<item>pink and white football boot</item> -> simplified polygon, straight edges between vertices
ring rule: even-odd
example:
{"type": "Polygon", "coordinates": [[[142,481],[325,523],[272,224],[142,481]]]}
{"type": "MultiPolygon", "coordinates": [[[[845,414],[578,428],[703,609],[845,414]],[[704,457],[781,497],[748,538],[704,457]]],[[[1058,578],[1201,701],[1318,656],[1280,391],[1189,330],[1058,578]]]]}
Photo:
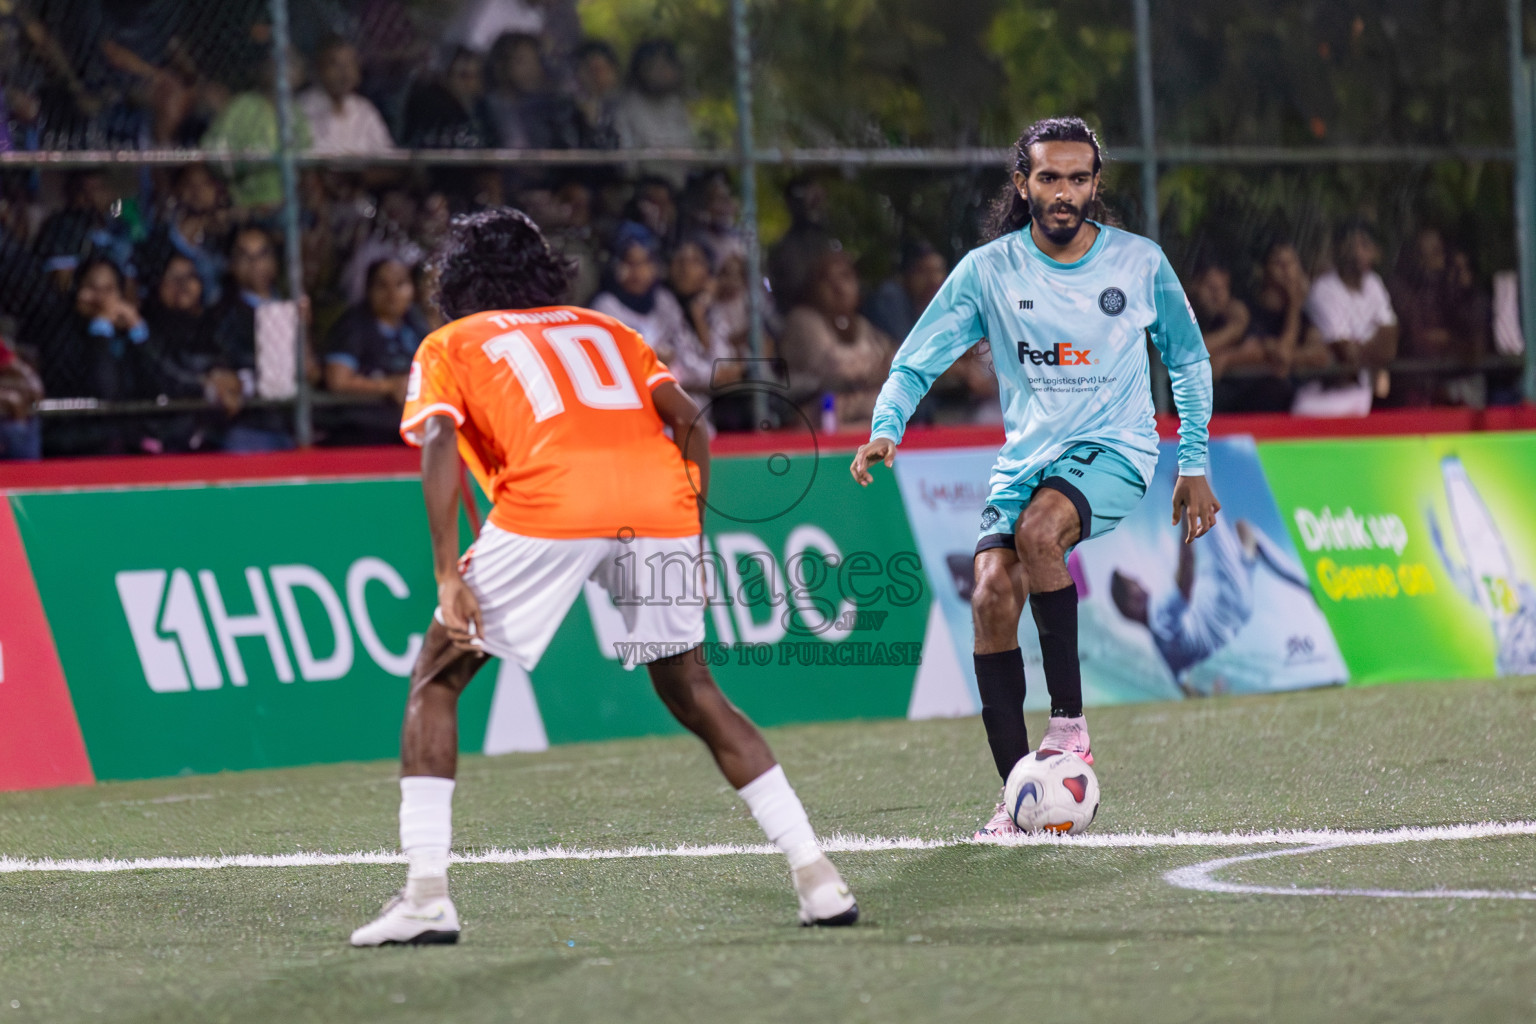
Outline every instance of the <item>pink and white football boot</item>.
{"type": "Polygon", "coordinates": [[[1007,836],[1020,835],[1024,832],[1016,825],[1004,803],[1000,801],[996,806],[993,816],[979,829],[973,835],[973,840],[987,840],[1007,836]]]}
{"type": "Polygon", "coordinates": [[[1092,765],[1094,760],[1091,751],[1085,716],[1081,715],[1072,718],[1060,717],[1051,717],[1046,731],[1039,744],[1039,749],[1077,754],[1086,764],[1092,765]]]}

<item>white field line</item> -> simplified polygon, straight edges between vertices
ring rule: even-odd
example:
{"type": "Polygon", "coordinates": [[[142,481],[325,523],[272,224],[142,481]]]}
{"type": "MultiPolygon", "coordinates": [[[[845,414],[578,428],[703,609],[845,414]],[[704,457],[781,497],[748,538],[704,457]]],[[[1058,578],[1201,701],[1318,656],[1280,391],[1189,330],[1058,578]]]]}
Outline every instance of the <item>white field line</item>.
{"type": "MultiPolygon", "coordinates": [[[[1008,846],[1041,846],[1068,849],[1191,847],[1215,848],[1278,845],[1306,847],[1381,845],[1425,841],[1536,835],[1536,821],[1421,827],[1407,827],[1385,831],[1281,830],[1258,832],[1204,832],[1089,834],[1076,836],[1026,835],[979,842],[968,838],[930,840],[908,837],[886,838],[836,834],[825,838],[822,846],[828,853],[844,853],[939,849],[969,845],[1008,846]]],[[[344,853],[299,852],[286,854],[120,859],[31,859],[0,856],[0,874],[27,872],[99,873],[144,870],[199,870],[236,867],[317,867],[405,863],[401,853],[381,851],[344,853]]],[[[778,853],[771,845],[712,844],[669,847],[637,846],[622,849],[592,850],[557,846],[522,850],[493,849],[452,855],[453,864],[514,864],[547,861],[588,861],[664,857],[694,858],[739,855],[765,855],[778,853]]]]}
{"type": "Polygon", "coordinates": [[[1220,881],[1212,877],[1215,872],[1237,864],[1281,857],[1297,856],[1362,844],[1354,843],[1329,843],[1318,845],[1215,859],[1164,873],[1165,880],[1176,887],[1209,893],[1304,896],[1363,897],[1397,899],[1483,899],[1536,901],[1536,891],[1522,890],[1453,889],[1402,890],[1371,888],[1344,888],[1253,885],[1220,881]]]}

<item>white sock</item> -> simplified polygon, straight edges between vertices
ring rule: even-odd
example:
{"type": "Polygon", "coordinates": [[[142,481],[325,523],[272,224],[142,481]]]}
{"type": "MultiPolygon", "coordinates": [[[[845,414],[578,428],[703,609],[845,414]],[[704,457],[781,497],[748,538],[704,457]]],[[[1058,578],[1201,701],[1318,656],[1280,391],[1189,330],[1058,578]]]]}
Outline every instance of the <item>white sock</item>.
{"type": "Polygon", "coordinates": [[[408,859],[407,894],[415,902],[446,895],[446,879],[451,839],[451,803],[455,780],[428,776],[411,776],[400,779],[401,801],[399,816],[401,846],[408,859]]]}
{"type": "Polygon", "coordinates": [[[776,765],[737,791],[769,840],[786,854],[792,870],[807,866],[817,860],[822,854],[803,806],[789,783],[781,766],[776,765]]]}

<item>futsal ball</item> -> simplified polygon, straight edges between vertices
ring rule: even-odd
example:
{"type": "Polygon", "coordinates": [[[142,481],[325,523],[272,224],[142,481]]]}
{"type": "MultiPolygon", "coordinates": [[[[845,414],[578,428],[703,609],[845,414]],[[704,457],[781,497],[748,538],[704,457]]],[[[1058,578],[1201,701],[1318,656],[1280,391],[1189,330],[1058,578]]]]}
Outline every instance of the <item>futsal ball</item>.
{"type": "Polygon", "coordinates": [[[1010,772],[1004,788],[1004,801],[1011,817],[1019,828],[1030,833],[1049,831],[1066,834],[1077,834],[1086,830],[1096,817],[1100,798],[1099,786],[1093,769],[1076,754],[1045,750],[1039,750],[1023,757],[1010,772]]]}

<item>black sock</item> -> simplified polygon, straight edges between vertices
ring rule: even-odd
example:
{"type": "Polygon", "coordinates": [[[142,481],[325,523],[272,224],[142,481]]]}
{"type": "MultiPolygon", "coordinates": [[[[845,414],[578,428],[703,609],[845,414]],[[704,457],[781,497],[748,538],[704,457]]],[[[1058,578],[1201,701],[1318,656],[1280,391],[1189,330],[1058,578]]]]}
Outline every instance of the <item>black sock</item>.
{"type": "Polygon", "coordinates": [[[1051,700],[1051,716],[1056,717],[1079,717],[1082,713],[1081,676],[1078,641],[1078,598],[1075,583],[1056,591],[1030,594],[1029,602],[1038,630],[1046,682],[1051,700]]]}
{"type": "Polygon", "coordinates": [[[982,706],[982,716],[988,742],[999,774],[1005,780],[1015,764],[1029,752],[1028,739],[1022,708],[1026,687],[1022,654],[1018,647],[1007,651],[973,655],[982,706]]]}

